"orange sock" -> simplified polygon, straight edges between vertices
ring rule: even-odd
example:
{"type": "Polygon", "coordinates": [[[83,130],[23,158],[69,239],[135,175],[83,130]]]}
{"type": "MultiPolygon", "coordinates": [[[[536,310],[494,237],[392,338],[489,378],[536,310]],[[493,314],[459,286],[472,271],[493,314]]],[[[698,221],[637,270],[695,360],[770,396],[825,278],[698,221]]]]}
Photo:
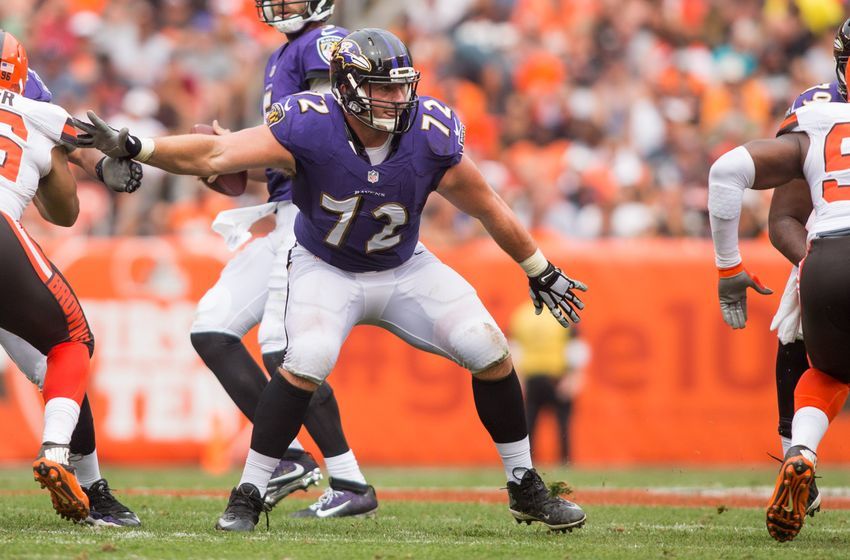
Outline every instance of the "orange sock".
{"type": "Polygon", "coordinates": [[[823,411],[831,422],[842,408],[850,390],[850,386],[815,368],[810,368],[801,377],[794,392],[795,412],[804,407],[813,407],[823,411]]]}
{"type": "Polygon", "coordinates": [[[79,405],[84,397],[89,376],[90,366],[89,347],[83,343],[77,342],[66,342],[58,345],[51,349],[47,356],[47,368],[42,392],[45,403],[53,398],[62,397],[72,399],[79,405]]]}

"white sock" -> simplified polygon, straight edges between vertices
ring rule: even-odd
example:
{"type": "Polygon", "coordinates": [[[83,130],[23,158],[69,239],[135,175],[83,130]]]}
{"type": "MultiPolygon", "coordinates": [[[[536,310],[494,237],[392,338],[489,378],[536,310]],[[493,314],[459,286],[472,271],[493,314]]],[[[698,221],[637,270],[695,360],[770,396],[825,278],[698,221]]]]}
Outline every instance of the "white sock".
{"type": "Polygon", "coordinates": [[[791,443],[791,439],[783,436],[780,436],[782,451],[782,456],[784,457],[788,450],[792,445],[791,443]]]}
{"type": "Polygon", "coordinates": [[[51,399],[46,403],[44,417],[44,426],[42,439],[42,443],[47,442],[66,445],[70,443],[71,438],[79,417],[80,407],[74,400],[63,397],[57,397],[51,399]]]}
{"type": "Polygon", "coordinates": [[[829,426],[829,420],[826,414],[820,409],[813,407],[802,407],[795,413],[792,423],[792,446],[803,445],[816,453],[818,445],[826,433],[829,426]]]}
{"type": "Polygon", "coordinates": [[[337,479],[352,481],[362,484],[368,484],[360,469],[353,451],[349,449],[346,453],[333,457],[325,457],[325,463],[330,477],[337,479]]]}
{"type": "Polygon", "coordinates": [[[273,472],[280,460],[280,458],[266,456],[257,452],[250,448],[239,484],[248,483],[252,484],[258,488],[261,496],[265,495],[269,481],[273,472]]]}
{"type": "Polygon", "coordinates": [[[78,460],[72,460],[71,464],[75,469],[75,474],[78,481],[82,487],[89,488],[95,482],[102,478],[99,468],[99,463],[96,450],[88,455],[84,455],[78,460]]]}
{"type": "Polygon", "coordinates": [[[295,438],[288,447],[289,450],[293,450],[304,451],[304,447],[303,446],[297,438],[295,438]]]}
{"type": "MultiPolygon", "coordinates": [[[[527,436],[521,440],[509,443],[494,443],[502,460],[508,481],[519,483],[520,479],[514,475],[514,469],[517,468],[529,469],[533,468],[532,464],[529,437],[527,436]]],[[[522,477],[523,472],[517,473],[522,477]]]]}
{"type": "Polygon", "coordinates": [[[48,460],[52,461],[61,465],[69,465],[70,461],[70,451],[68,445],[60,445],[58,446],[53,446],[44,450],[44,457],[48,460]]]}

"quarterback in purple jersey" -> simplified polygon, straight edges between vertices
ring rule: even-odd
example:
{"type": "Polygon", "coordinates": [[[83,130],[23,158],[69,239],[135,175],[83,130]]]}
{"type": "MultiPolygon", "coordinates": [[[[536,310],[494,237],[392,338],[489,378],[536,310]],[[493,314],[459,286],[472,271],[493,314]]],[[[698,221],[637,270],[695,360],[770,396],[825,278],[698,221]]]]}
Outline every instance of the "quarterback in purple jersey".
{"type": "Polygon", "coordinates": [[[77,141],[113,156],[129,156],[175,173],[205,176],[260,167],[277,167],[293,178],[293,199],[300,211],[296,225],[297,244],[290,252],[289,292],[285,321],[289,337],[284,362],[265,389],[255,414],[251,445],[243,474],[216,526],[229,531],[253,531],[263,507],[262,498],[284,443],[299,431],[312,395],[331,372],[348,333],[357,323],[384,327],[415,347],[449,358],[470,371],[475,407],[501,458],[507,479],[509,511],[518,522],[541,522],[553,530],[568,531],[583,525],[587,516],[579,506],[552,495],[532,465],[521,389],[505,337],[468,283],[418,242],[419,219],[428,195],[436,191],[461,210],[480,220],[495,241],[529,276],[530,295],[539,313],[545,306],[564,327],[579,320],[577,311],[585,307],[576,294],[587,286],[569,278],[547,260],[508,206],[490,187],[469,157],[463,154],[464,128],[451,108],[435,98],[416,96],[419,77],[406,46],[394,35],[382,29],[363,29],[346,36],[333,51],[330,70],[332,94],[300,93],[276,101],[266,116],[266,125],[221,136],[135,137],[127,129],[115,130],[90,111],[91,123],[77,123],[85,133],[77,141]]]}
{"type": "MultiPolygon", "coordinates": [[[[223,212],[214,222],[213,228],[228,237],[234,231],[245,232],[252,223],[264,215],[275,213],[276,229],[268,236],[253,241],[227,263],[215,285],[200,300],[191,331],[191,340],[195,349],[246,417],[252,419],[267,379],[261,367],[253,359],[241,340],[259,321],[259,340],[264,363],[271,376],[280,365],[287,342],[284,322],[287,282],[287,254],[294,242],[293,227],[297,209],[292,203],[291,181],[276,168],[252,170],[251,178],[267,182],[270,202],[260,206],[223,212]]],[[[268,112],[274,100],[302,91],[330,91],[329,64],[332,49],[349,31],[324,23],[333,14],[333,0],[290,1],[258,0],[256,5],[260,19],[286,35],[287,41],[270,55],[264,70],[263,114],[268,112]]],[[[368,484],[344,435],[338,405],[330,385],[325,383],[311,401],[305,425],[324,456],[330,477],[330,487],[326,494],[333,494],[335,500],[331,506],[325,496],[316,504],[294,514],[298,517],[337,517],[372,513],[379,507],[374,489],[368,484]],[[345,508],[335,509],[340,503],[348,503],[345,508]]],[[[265,496],[267,506],[272,507],[293,491],[318,483],[322,476],[318,464],[296,439],[282,457],[265,496]]]]}
{"type": "MultiPolygon", "coordinates": [[[[71,464],[75,470],[76,478],[89,499],[90,507],[86,523],[99,526],[140,526],[140,521],[134,512],[115,498],[110,489],[108,483],[101,475],[96,448],[94,422],[88,397],[84,396],[80,406],[80,414],[70,442],[71,464]]],[[[141,166],[130,160],[121,161],[98,157],[92,152],[77,150],[68,154],[69,160],[106,183],[113,190],[124,192],[135,190],[142,176],[141,166]]],[[[0,344],[20,370],[37,386],[42,387],[47,367],[47,357],[25,340],[4,329],[0,329],[0,344]]],[[[52,102],[52,94],[36,72],[29,68],[22,96],[33,100],[48,103],[52,102]]]]}

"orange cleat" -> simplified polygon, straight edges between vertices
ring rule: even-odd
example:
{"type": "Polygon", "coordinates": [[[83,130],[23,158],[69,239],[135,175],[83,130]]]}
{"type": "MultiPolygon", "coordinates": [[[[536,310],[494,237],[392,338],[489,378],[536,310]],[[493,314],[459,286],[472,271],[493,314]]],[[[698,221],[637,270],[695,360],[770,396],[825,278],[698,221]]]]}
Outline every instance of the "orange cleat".
{"type": "Polygon", "coordinates": [[[775,489],[766,511],[766,523],[768,531],[773,538],[780,542],[792,541],[799,533],[803,524],[809,503],[809,496],[811,484],[814,478],[815,471],[814,462],[805,456],[814,453],[804,446],[794,446],[789,449],[778,474],[775,489]]]}
{"type": "Polygon", "coordinates": [[[76,478],[73,469],[68,463],[68,446],[46,443],[42,446],[39,456],[33,463],[34,480],[39,483],[42,488],[47,488],[50,493],[54,509],[61,517],[74,521],[84,521],[89,515],[89,500],[76,478]]]}

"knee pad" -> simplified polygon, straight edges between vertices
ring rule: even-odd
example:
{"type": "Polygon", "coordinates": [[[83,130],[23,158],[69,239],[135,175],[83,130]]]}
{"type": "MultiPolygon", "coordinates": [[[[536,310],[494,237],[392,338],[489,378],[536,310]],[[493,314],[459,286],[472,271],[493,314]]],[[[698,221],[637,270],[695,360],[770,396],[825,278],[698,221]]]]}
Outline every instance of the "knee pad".
{"type": "Polygon", "coordinates": [[[216,285],[204,294],[199,301],[197,306],[194,320],[191,327],[191,332],[201,331],[220,330],[228,326],[232,303],[232,296],[228,290],[217,286],[216,285]]]}
{"type": "Polygon", "coordinates": [[[496,325],[485,321],[477,321],[458,324],[449,334],[448,340],[450,347],[454,350],[459,361],[464,367],[475,373],[485,370],[503,361],[509,354],[509,349],[507,341],[504,335],[496,325]]]}
{"type": "Polygon", "coordinates": [[[313,334],[303,334],[294,339],[287,350],[283,366],[288,372],[321,385],[332,370],[338,357],[340,344],[335,344],[319,333],[313,334]]]}

